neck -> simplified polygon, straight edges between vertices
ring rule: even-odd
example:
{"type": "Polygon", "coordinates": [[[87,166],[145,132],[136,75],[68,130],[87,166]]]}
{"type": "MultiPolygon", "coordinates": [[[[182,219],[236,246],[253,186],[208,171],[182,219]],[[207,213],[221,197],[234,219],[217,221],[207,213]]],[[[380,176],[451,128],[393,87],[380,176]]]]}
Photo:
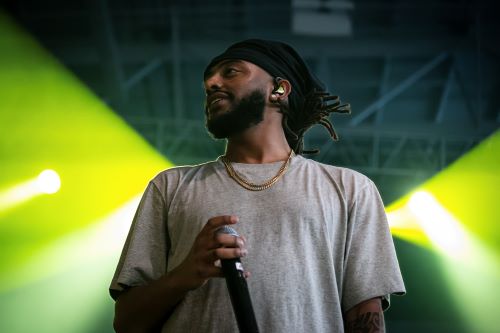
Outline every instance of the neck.
{"type": "MultiPolygon", "coordinates": [[[[262,163],[269,163],[287,160],[291,150],[286,139],[281,123],[281,115],[275,119],[265,119],[259,124],[250,128],[243,132],[228,139],[225,154],[228,160],[233,162],[257,164],[262,163]]],[[[267,114],[263,117],[274,118],[267,114]]]]}

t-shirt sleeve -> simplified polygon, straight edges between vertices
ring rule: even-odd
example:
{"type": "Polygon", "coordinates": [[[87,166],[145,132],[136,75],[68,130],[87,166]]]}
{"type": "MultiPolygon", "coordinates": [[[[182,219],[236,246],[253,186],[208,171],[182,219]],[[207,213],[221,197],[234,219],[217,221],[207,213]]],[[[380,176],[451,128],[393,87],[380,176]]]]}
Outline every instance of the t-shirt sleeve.
{"type": "Polygon", "coordinates": [[[348,238],[346,245],[345,261],[342,296],[342,308],[344,312],[364,301],[376,297],[382,297],[382,305],[384,310],[389,307],[389,294],[403,295],[405,290],[393,242],[383,204],[379,194],[373,182],[367,179],[367,183],[356,193],[349,214],[348,238]]]}
{"type": "Polygon", "coordinates": [[[159,278],[166,272],[168,251],[170,246],[167,232],[166,207],[164,198],[159,190],[153,182],[150,182],[143,195],[135,215],[116,270],[109,289],[111,297],[116,300],[119,295],[127,288],[144,285],[151,281],[159,278]]]}

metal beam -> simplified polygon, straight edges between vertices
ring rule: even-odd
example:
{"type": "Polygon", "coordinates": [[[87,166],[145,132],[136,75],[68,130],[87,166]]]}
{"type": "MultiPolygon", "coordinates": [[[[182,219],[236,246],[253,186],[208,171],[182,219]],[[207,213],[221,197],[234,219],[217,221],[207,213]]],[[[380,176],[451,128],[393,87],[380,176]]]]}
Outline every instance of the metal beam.
{"type": "Polygon", "coordinates": [[[457,82],[463,97],[465,103],[466,109],[474,125],[477,127],[480,125],[480,122],[476,112],[475,111],[472,105],[465,86],[462,76],[460,72],[459,66],[453,66],[456,79],[456,83],[457,82]]]}
{"type": "Polygon", "coordinates": [[[171,11],[171,51],[173,70],[173,92],[174,108],[174,112],[176,119],[181,119],[183,115],[184,109],[184,98],[182,86],[183,82],[182,79],[182,72],[180,41],[180,37],[179,20],[177,11],[174,5],[171,11]]]}
{"type": "Polygon", "coordinates": [[[442,123],[447,104],[448,98],[454,78],[454,62],[451,62],[450,65],[447,76],[446,82],[443,88],[438,107],[435,117],[434,122],[438,124],[442,123]]]}
{"type": "Polygon", "coordinates": [[[328,57],[327,57],[323,55],[318,56],[320,57],[316,57],[317,61],[316,67],[314,71],[316,73],[321,77],[326,86],[331,88],[332,86],[331,82],[332,84],[331,72],[329,64],[328,57]]]}
{"type": "Polygon", "coordinates": [[[348,149],[347,152],[350,152],[351,154],[354,158],[354,160],[358,162],[362,165],[367,163],[367,160],[364,159],[362,155],[359,151],[353,144],[353,141],[351,140],[346,140],[345,143],[346,144],[348,149]]]}
{"type": "MultiPolygon", "coordinates": [[[[355,127],[336,125],[337,132],[344,138],[348,138],[359,135],[368,137],[378,133],[382,137],[399,137],[408,136],[408,138],[428,138],[433,140],[437,140],[443,137],[452,140],[456,140],[460,141],[465,139],[463,133],[467,133],[467,137],[478,141],[483,139],[497,129],[497,123],[484,123],[479,128],[467,123],[457,123],[442,125],[419,123],[392,124],[384,123],[378,126],[368,125],[360,125],[355,127]]],[[[339,142],[344,142],[344,139],[339,142]]]]}
{"type": "Polygon", "coordinates": [[[148,64],[135,73],[128,79],[124,82],[124,87],[127,91],[134,87],[137,84],[156,70],[162,65],[162,61],[158,58],[157,58],[153,60],[148,64]]]}
{"type": "Polygon", "coordinates": [[[390,101],[396,97],[411,86],[421,78],[441,63],[447,58],[448,58],[448,54],[444,52],[438,55],[415,72],[409,76],[386,94],[371,104],[366,108],[350,120],[349,126],[356,126],[383,106],[390,101]]]}
{"type": "Polygon", "coordinates": [[[375,134],[373,138],[372,146],[372,150],[371,163],[372,167],[377,168],[375,167],[379,167],[379,163],[380,145],[380,136],[376,134],[375,134]]]}
{"type": "Polygon", "coordinates": [[[186,126],[182,127],[182,132],[175,136],[175,140],[169,144],[167,148],[166,147],[167,155],[173,155],[177,152],[178,148],[182,146],[188,137],[190,137],[193,133],[196,128],[193,124],[187,124],[186,126]]]}
{"type": "Polygon", "coordinates": [[[422,146],[425,142],[421,143],[420,140],[411,140],[412,143],[415,148],[414,152],[420,156],[415,158],[415,169],[421,168],[423,167],[423,163],[421,162],[425,161],[425,165],[426,163],[429,168],[435,168],[435,167],[432,160],[430,155],[424,150],[422,146]]]}
{"type": "MultiPolygon", "coordinates": [[[[385,123],[376,126],[368,124],[363,124],[356,127],[351,127],[347,125],[336,125],[336,130],[341,136],[341,140],[335,145],[342,145],[350,139],[357,136],[368,137],[372,137],[376,134],[383,138],[397,138],[406,137],[410,139],[427,139],[436,141],[444,137],[448,140],[457,141],[467,141],[469,140],[480,141],[498,129],[498,124],[494,122],[489,124],[484,122],[481,127],[477,128],[468,123],[459,123],[447,124],[446,126],[429,123],[424,126],[418,123],[393,124],[385,123]],[[467,133],[466,137],[462,133],[467,133]]],[[[164,117],[168,124],[175,127],[183,127],[189,124],[194,126],[201,131],[206,131],[203,119],[176,119],[173,117],[164,117]]],[[[146,116],[123,116],[131,124],[136,126],[145,125],[154,125],[163,118],[163,115],[150,117],[146,116]]],[[[334,142],[328,139],[323,147],[325,149],[334,142]]],[[[321,141],[326,136],[321,135],[321,141]]],[[[309,132],[305,135],[310,135],[309,132]]]]}
{"type": "MultiPolygon", "coordinates": [[[[462,45],[463,40],[453,39],[448,37],[438,38],[429,41],[428,36],[419,40],[404,39],[400,38],[348,40],[337,40],[333,45],[331,40],[325,40],[323,43],[321,38],[312,38],[308,41],[301,38],[286,36],[282,36],[281,40],[285,40],[296,48],[304,58],[314,58],[320,54],[328,58],[361,59],[367,59],[382,58],[388,55],[393,57],[412,58],[423,58],[430,57],[446,49],[456,49],[458,45],[462,45]],[[322,45],[319,49],[318,45],[322,45]]],[[[173,56],[170,51],[169,46],[164,43],[152,41],[137,41],[123,43],[120,48],[122,52],[121,60],[123,64],[131,64],[144,63],[159,55],[163,55],[165,61],[172,61],[173,56]]],[[[206,64],[216,55],[222,52],[235,41],[231,39],[207,41],[193,40],[188,40],[184,37],[182,43],[184,53],[191,56],[183,59],[183,63],[199,63],[206,64]]],[[[51,45],[61,45],[53,51],[62,58],[70,65],[81,65],[98,64],[100,59],[98,54],[94,48],[83,45],[75,45],[63,40],[52,40],[51,45]]]]}
{"type": "Polygon", "coordinates": [[[165,72],[161,70],[157,70],[152,73],[148,76],[147,82],[149,93],[150,99],[151,97],[152,114],[161,118],[166,119],[171,111],[172,106],[168,92],[167,76],[165,72]]]}
{"type": "Polygon", "coordinates": [[[439,153],[440,151],[439,158],[439,170],[441,170],[445,168],[446,164],[447,153],[446,152],[446,142],[445,138],[442,138],[440,141],[440,148],[439,153]]]}
{"type": "MultiPolygon", "coordinates": [[[[384,58],[383,68],[381,77],[380,82],[377,98],[379,98],[383,96],[387,90],[388,81],[390,76],[391,63],[391,59],[389,55],[384,58]]],[[[383,109],[380,107],[376,109],[376,116],[375,123],[379,125],[382,121],[383,117],[383,109]]]]}
{"type": "Polygon", "coordinates": [[[406,137],[402,137],[394,149],[393,149],[388,157],[382,166],[382,168],[387,168],[390,164],[396,157],[401,151],[403,147],[406,143],[407,142],[407,138],[406,137]]]}
{"type": "Polygon", "coordinates": [[[92,25],[94,37],[97,40],[99,57],[101,61],[97,61],[102,65],[103,78],[107,84],[107,93],[110,101],[122,111],[126,106],[127,96],[123,86],[124,78],[124,74],[117,45],[114,36],[113,28],[106,0],[93,0],[90,4],[93,21],[92,25]]]}
{"type": "Polygon", "coordinates": [[[164,136],[165,128],[165,121],[163,120],[164,121],[160,121],[157,123],[156,134],[156,147],[159,152],[163,153],[164,151],[164,140],[165,134],[164,136]]]}

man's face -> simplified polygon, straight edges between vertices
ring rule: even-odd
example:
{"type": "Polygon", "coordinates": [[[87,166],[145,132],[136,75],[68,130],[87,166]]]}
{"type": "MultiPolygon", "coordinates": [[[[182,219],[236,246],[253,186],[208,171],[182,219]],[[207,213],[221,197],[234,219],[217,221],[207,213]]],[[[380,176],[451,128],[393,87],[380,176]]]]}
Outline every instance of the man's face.
{"type": "Polygon", "coordinates": [[[206,101],[205,109],[206,117],[206,125],[209,132],[216,138],[228,138],[260,123],[263,119],[267,96],[266,90],[267,86],[272,87],[272,79],[269,74],[257,66],[245,61],[224,61],[214,66],[205,79],[206,101]]]}

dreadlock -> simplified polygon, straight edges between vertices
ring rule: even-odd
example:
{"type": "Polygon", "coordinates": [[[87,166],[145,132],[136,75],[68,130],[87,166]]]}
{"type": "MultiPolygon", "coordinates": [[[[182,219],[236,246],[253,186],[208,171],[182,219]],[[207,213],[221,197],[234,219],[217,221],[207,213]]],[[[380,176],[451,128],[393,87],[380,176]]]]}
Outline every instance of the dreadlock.
{"type": "Polygon", "coordinates": [[[296,154],[315,154],[319,153],[319,149],[309,150],[304,150],[304,134],[314,125],[319,124],[326,128],[331,138],[335,141],[340,140],[333,125],[329,119],[331,113],[349,114],[351,112],[349,103],[341,104],[339,96],[330,95],[328,92],[314,89],[305,97],[304,102],[302,106],[294,109],[296,110],[292,112],[285,101],[281,106],[281,111],[284,115],[282,123],[287,141],[296,154]]]}

